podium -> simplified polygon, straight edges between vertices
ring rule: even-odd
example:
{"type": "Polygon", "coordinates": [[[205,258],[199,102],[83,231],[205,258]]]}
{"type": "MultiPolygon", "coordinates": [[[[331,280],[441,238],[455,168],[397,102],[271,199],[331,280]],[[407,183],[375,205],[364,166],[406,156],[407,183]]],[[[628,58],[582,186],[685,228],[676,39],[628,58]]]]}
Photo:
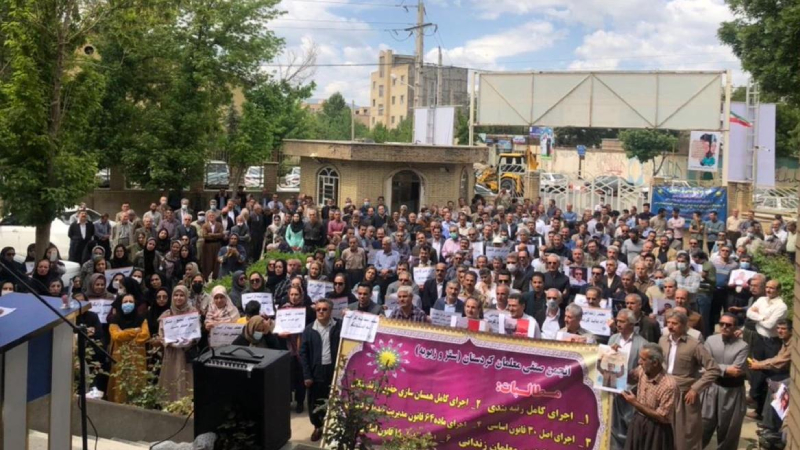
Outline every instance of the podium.
{"type": "MultiPolygon", "coordinates": [[[[0,377],[0,405],[3,409],[0,424],[0,450],[23,450],[28,448],[27,403],[50,394],[48,450],[71,449],[71,411],[73,372],[73,330],[31,294],[13,293],[0,297],[0,377]]],[[[62,303],[61,298],[43,297],[69,320],[74,320],[79,312],[88,310],[91,306],[84,301],[79,308],[61,309],[62,303]]]]}

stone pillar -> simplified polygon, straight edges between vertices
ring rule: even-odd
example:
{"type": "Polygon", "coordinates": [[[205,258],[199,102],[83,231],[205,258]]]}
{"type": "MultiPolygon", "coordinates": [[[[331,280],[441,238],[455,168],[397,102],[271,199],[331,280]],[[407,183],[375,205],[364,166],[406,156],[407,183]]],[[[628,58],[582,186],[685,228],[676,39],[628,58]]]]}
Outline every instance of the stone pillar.
{"type": "Polygon", "coordinates": [[[753,209],[753,185],[750,183],[728,182],[728,214],[729,216],[734,209],[741,211],[747,211],[753,209]]]}
{"type": "Polygon", "coordinates": [[[530,199],[533,203],[539,195],[540,187],[540,177],[539,172],[532,171],[528,171],[525,176],[524,181],[524,194],[523,198],[530,199]]]}

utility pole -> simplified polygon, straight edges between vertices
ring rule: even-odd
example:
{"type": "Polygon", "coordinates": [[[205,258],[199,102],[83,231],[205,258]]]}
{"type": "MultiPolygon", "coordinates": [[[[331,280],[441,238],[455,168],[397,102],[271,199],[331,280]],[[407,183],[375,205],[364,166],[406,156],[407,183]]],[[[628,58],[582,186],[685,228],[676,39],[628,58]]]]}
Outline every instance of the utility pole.
{"type": "Polygon", "coordinates": [[[442,98],[442,56],[441,45],[438,48],[438,57],[437,80],[437,84],[436,101],[435,106],[441,106],[442,98]]]}
{"type": "Polygon", "coordinates": [[[351,111],[351,142],[355,142],[355,105],[354,100],[351,100],[351,106],[352,104],[351,111]]]}
{"type": "Polygon", "coordinates": [[[413,89],[414,89],[414,101],[413,106],[416,108],[422,106],[421,103],[422,80],[424,51],[424,34],[425,28],[437,26],[433,24],[424,22],[425,10],[423,0],[418,0],[417,11],[417,22],[416,26],[403,29],[406,31],[414,31],[416,35],[415,62],[415,77],[413,89]]]}

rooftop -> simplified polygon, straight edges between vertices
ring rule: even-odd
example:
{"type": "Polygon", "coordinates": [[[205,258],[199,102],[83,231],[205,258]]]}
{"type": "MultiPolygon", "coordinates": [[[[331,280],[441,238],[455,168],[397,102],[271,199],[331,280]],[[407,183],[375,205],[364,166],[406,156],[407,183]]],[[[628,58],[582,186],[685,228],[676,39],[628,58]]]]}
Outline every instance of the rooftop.
{"type": "Polygon", "coordinates": [[[488,159],[488,147],[415,145],[408,143],[386,143],[382,144],[345,141],[297,140],[284,140],[284,154],[292,156],[355,161],[395,162],[468,164],[477,163],[486,163],[488,159]]]}

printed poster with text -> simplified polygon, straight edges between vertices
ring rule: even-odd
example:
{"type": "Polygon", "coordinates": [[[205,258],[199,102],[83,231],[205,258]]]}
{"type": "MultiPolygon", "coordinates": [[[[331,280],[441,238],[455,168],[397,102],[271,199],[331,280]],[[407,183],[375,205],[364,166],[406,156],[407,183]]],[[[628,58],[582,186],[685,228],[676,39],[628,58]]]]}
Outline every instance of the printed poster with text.
{"type": "Polygon", "coordinates": [[[598,355],[598,346],[518,338],[414,324],[382,319],[373,343],[343,340],[339,358],[345,359],[345,368],[337,374],[339,384],[364,386],[376,390],[383,370],[388,376],[387,396],[379,399],[377,409],[387,415],[376,432],[379,438],[390,439],[399,432],[432,433],[438,442],[437,449],[500,449],[507,450],[604,449],[608,448],[611,394],[593,389],[598,355]]]}

